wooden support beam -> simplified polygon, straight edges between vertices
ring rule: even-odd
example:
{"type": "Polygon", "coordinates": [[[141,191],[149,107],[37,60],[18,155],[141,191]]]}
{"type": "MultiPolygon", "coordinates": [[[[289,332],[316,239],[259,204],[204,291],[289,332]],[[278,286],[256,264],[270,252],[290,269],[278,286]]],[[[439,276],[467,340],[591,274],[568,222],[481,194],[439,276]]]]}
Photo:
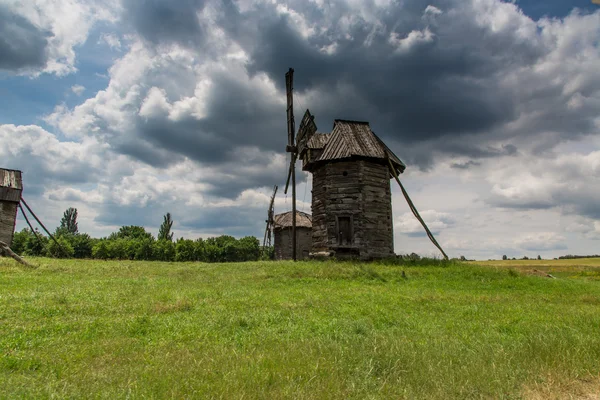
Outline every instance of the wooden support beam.
{"type": "Polygon", "coordinates": [[[21,196],[21,201],[25,206],[30,213],[32,214],[35,219],[45,231],[58,247],[63,253],[66,257],[67,253],[66,252],[60,244],[55,238],[43,224],[41,221],[31,209],[22,197],[21,196]]]}
{"type": "Polygon", "coordinates": [[[400,181],[395,168],[390,159],[388,157],[388,161],[391,173],[400,187],[403,194],[413,214],[421,224],[424,228],[428,236],[431,241],[441,252],[446,260],[448,260],[448,257],[431,232],[424,221],[421,217],[401,182],[400,181]]]}
{"type": "Polygon", "coordinates": [[[10,257],[14,259],[21,264],[26,266],[30,268],[37,268],[37,267],[29,263],[12,251],[8,245],[2,241],[0,241],[0,254],[3,255],[10,257]]]}

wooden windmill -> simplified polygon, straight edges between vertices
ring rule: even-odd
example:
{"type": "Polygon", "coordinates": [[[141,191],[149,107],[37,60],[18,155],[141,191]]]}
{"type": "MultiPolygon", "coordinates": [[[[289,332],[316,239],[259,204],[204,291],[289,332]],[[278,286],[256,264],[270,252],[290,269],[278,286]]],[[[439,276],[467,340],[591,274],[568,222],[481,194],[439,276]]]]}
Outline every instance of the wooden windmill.
{"type": "Polygon", "coordinates": [[[263,243],[263,251],[268,247],[272,246],[272,235],[274,223],[274,201],[278,187],[276,184],[274,188],[273,194],[271,198],[266,222],[266,226],[263,243]]]}
{"type": "Polygon", "coordinates": [[[298,156],[303,154],[309,139],[313,136],[317,129],[313,117],[307,108],[302,120],[297,134],[295,134],[295,123],[293,109],[293,68],[289,68],[285,76],[286,82],[287,104],[287,118],[288,144],[285,151],[290,153],[290,164],[284,192],[286,195],[287,193],[291,177],[292,185],[292,260],[297,261],[297,245],[296,222],[297,218],[296,205],[296,189],[295,166],[298,156]]]}
{"type": "MultiPolygon", "coordinates": [[[[285,150],[291,155],[285,190],[286,195],[291,178],[292,184],[291,236],[292,260],[297,260],[297,226],[295,164],[299,157],[303,163],[303,170],[311,172],[313,177],[312,206],[312,215],[306,225],[311,227],[311,249],[313,254],[334,254],[338,257],[348,256],[369,259],[393,256],[393,218],[391,206],[391,194],[390,179],[396,179],[412,212],[422,225],[433,244],[448,258],[421,217],[397,176],[404,171],[405,165],[383,142],[371,129],[369,123],[363,121],[335,120],[331,133],[317,133],[314,118],[307,108],[296,135],[293,108],[293,71],[291,67],[286,75],[288,143],[285,150]]],[[[289,212],[275,217],[275,227],[289,227],[287,220],[289,212]]],[[[277,234],[275,244],[277,254],[277,234]]]]}
{"type": "Polygon", "coordinates": [[[12,251],[10,247],[12,242],[16,225],[17,210],[21,211],[22,215],[33,233],[41,243],[41,240],[22,207],[22,203],[29,212],[46,232],[50,238],[54,241],[62,253],[66,254],[65,250],[55,238],[48,230],[26,202],[22,195],[23,187],[22,176],[22,172],[18,170],[0,168],[0,256],[5,255],[9,256],[21,263],[30,266],[32,266],[12,251]]]}

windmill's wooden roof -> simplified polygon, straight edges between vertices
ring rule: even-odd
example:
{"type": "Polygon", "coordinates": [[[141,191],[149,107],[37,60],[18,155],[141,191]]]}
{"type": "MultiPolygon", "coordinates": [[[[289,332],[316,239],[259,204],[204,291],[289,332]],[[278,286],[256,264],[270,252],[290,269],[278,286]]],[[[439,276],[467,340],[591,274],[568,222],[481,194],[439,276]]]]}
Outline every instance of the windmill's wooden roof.
{"type": "MultiPolygon", "coordinates": [[[[293,215],[291,211],[285,213],[274,215],[274,229],[281,229],[285,228],[292,227],[292,219],[293,215]]],[[[304,212],[296,211],[296,227],[312,228],[312,216],[304,212]]]]}
{"type": "Polygon", "coordinates": [[[21,171],[16,170],[2,169],[0,167],[0,200],[4,201],[19,202],[21,197],[21,193],[23,188],[22,183],[21,171]]]}
{"type": "Polygon", "coordinates": [[[399,172],[403,172],[405,168],[405,164],[385,145],[381,139],[374,134],[371,129],[368,122],[342,120],[336,119],[334,125],[332,132],[328,135],[328,139],[319,138],[315,140],[315,144],[325,141],[323,152],[316,161],[329,161],[354,157],[364,157],[384,159],[388,156],[399,172]]]}
{"type": "Polygon", "coordinates": [[[330,134],[324,133],[315,133],[309,140],[307,143],[307,147],[311,149],[321,149],[325,147],[328,142],[328,140],[330,136],[330,134]]]}

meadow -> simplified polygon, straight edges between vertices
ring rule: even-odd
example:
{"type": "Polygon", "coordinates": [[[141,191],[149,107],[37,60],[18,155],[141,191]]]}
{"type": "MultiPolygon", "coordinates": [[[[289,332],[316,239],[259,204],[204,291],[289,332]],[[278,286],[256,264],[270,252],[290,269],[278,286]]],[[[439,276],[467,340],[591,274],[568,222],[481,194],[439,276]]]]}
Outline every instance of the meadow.
{"type": "Polygon", "coordinates": [[[331,262],[256,262],[215,264],[121,261],[33,259],[38,269],[23,268],[10,259],[0,259],[0,398],[153,398],[278,399],[414,399],[518,398],[535,399],[567,398],[600,399],[600,260],[508,261],[470,263],[440,262],[373,263],[331,262]]]}

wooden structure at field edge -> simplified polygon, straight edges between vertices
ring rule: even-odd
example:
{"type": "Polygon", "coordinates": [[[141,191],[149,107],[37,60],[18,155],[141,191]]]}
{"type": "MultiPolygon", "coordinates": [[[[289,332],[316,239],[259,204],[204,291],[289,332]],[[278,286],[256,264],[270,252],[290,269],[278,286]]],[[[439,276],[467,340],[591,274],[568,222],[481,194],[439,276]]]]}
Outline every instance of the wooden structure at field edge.
{"type": "Polygon", "coordinates": [[[393,227],[390,180],[394,176],[389,168],[393,167],[395,173],[402,173],[406,167],[398,158],[371,130],[368,122],[341,120],[334,121],[333,131],[329,134],[316,133],[308,141],[306,149],[300,154],[303,164],[303,170],[312,172],[313,178],[312,203],[312,253],[333,252],[337,258],[354,257],[365,259],[384,258],[394,256],[393,227]]]}
{"type": "Polygon", "coordinates": [[[12,245],[18,206],[21,199],[22,188],[22,171],[5,169],[0,169],[0,241],[4,243],[9,247],[12,245]]]}
{"type": "MultiPolygon", "coordinates": [[[[286,260],[293,259],[293,245],[292,212],[287,212],[274,216],[273,231],[274,229],[274,247],[275,259],[280,260],[286,260]]],[[[296,250],[297,259],[308,259],[311,248],[312,238],[311,232],[312,222],[312,216],[304,212],[296,211],[296,250]]]]}

